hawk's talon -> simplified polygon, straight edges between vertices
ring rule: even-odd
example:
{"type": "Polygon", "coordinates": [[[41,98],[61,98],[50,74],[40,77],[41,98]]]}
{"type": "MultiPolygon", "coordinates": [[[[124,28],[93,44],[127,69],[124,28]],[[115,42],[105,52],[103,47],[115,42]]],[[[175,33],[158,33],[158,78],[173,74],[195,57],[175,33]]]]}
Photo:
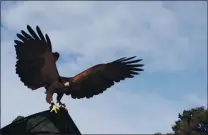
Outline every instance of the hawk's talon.
{"type": "Polygon", "coordinates": [[[66,109],[67,111],[66,105],[60,102],[57,103],[59,103],[59,107],[62,108],[66,109]]]}
{"type": "Polygon", "coordinates": [[[56,113],[61,109],[53,103],[51,104],[52,106],[50,108],[50,112],[54,112],[53,111],[56,113]]]}
{"type": "Polygon", "coordinates": [[[61,108],[63,108],[67,110],[66,105],[65,104],[61,104],[60,107],[61,108]]]}

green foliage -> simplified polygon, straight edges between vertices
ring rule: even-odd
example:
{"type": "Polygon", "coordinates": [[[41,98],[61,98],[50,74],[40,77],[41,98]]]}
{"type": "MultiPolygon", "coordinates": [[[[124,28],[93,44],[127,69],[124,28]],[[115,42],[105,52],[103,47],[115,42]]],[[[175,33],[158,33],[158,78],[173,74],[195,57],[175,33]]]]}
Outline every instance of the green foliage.
{"type": "MultiPolygon", "coordinates": [[[[207,130],[205,134],[205,131],[203,131],[199,130],[198,127],[199,124],[207,125],[208,123],[208,110],[203,107],[199,107],[189,110],[184,110],[183,113],[178,115],[178,119],[179,120],[175,121],[175,125],[172,126],[173,133],[169,133],[165,135],[207,135],[207,130]]],[[[162,135],[159,132],[154,135],[162,135]]]]}
{"type": "Polygon", "coordinates": [[[203,135],[208,134],[202,131],[198,130],[198,125],[201,124],[208,124],[207,113],[208,115],[208,110],[203,107],[197,107],[199,108],[194,108],[190,110],[184,110],[183,113],[178,115],[179,120],[176,121],[174,126],[172,126],[172,128],[174,132],[175,135],[203,135]]]}

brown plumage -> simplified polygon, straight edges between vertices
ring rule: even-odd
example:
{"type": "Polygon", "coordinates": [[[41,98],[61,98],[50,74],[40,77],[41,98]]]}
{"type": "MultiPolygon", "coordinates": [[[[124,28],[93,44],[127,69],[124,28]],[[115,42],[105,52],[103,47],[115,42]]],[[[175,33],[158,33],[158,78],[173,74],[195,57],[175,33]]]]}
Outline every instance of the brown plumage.
{"type": "Polygon", "coordinates": [[[37,34],[28,24],[27,27],[29,34],[22,30],[20,34],[16,34],[19,40],[14,40],[15,44],[15,48],[17,57],[16,68],[16,72],[20,78],[20,79],[29,89],[35,90],[42,87],[46,87],[46,99],[48,103],[52,103],[52,96],[55,92],[58,94],[57,98],[57,102],[59,102],[64,94],[69,95],[73,98],[88,98],[92,97],[101,93],[112,86],[116,83],[127,78],[132,78],[140,72],[144,70],[142,68],[143,64],[138,64],[142,59],[134,59],[135,57],[126,58],[126,57],[119,59],[109,63],[105,63],[96,65],[78,74],[73,77],[63,77],[59,75],[56,65],[56,61],[58,60],[59,56],[59,52],[52,52],[52,47],[50,39],[46,33],[45,38],[38,25],[36,28],[37,34]]]}

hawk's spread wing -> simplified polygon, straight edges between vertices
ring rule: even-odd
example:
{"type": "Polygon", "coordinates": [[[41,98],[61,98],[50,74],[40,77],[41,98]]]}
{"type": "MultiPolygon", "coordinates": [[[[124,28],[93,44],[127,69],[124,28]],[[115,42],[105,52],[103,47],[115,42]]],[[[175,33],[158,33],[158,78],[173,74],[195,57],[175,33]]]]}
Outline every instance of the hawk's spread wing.
{"type": "Polygon", "coordinates": [[[28,24],[27,27],[29,34],[22,30],[20,35],[18,32],[17,37],[21,40],[14,40],[15,44],[15,48],[17,57],[16,68],[16,72],[20,78],[20,79],[27,87],[32,89],[33,90],[37,89],[51,83],[53,80],[57,79],[59,75],[56,66],[56,61],[59,57],[59,53],[55,52],[54,54],[52,51],[51,43],[50,39],[47,34],[44,36],[38,26],[36,27],[37,33],[37,35],[35,32],[28,24]]]}
{"type": "Polygon", "coordinates": [[[136,63],[141,61],[141,59],[132,60],[136,57],[131,57],[129,58],[122,58],[112,62],[104,64],[100,64],[92,67],[86,70],[75,76],[71,79],[72,81],[72,86],[74,90],[69,92],[71,93],[72,98],[85,98],[83,97],[89,98],[99,94],[106,90],[108,88],[112,86],[116,82],[118,82],[127,78],[133,78],[134,76],[135,75],[140,73],[137,71],[142,71],[144,70],[140,68],[144,65],[136,63]]]}

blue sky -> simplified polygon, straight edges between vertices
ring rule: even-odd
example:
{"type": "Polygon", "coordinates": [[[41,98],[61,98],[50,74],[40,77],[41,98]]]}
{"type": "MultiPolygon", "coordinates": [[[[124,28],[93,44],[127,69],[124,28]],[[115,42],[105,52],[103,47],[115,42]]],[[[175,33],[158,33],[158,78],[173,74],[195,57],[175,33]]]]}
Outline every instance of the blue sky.
{"type": "Polygon", "coordinates": [[[207,3],[194,1],[190,2],[184,2],[180,1],[176,2],[126,2],[85,2],[81,1],[77,2],[2,2],[1,47],[1,110],[2,117],[1,121],[2,127],[8,124],[18,115],[26,116],[30,114],[48,109],[48,105],[45,101],[45,96],[43,88],[33,91],[26,88],[15,73],[15,69],[14,65],[16,60],[13,40],[15,39],[16,33],[25,28],[28,23],[34,28],[38,24],[43,32],[48,34],[51,39],[53,47],[53,51],[58,51],[61,55],[57,64],[60,74],[66,76],[72,76],[91,66],[101,63],[109,62],[124,56],[136,56],[143,59],[144,66],[145,71],[135,78],[120,82],[102,94],[94,97],[92,99],[74,100],[66,96],[62,99],[66,104],[72,117],[82,133],[140,133],[171,132],[171,126],[177,118],[177,115],[185,109],[199,106],[206,105],[207,81],[207,3]]]}

